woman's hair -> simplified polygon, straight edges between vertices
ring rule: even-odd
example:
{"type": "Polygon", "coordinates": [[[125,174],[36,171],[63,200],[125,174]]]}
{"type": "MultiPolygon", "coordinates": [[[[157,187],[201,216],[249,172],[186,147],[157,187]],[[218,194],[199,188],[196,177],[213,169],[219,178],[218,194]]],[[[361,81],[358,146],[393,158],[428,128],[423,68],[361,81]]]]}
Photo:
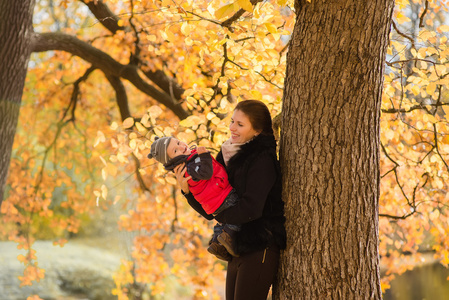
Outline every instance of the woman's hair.
{"type": "Polygon", "coordinates": [[[270,113],[267,106],[263,102],[256,100],[246,100],[238,103],[234,110],[239,110],[245,114],[249,119],[253,128],[257,131],[261,131],[261,135],[273,135],[272,121],[270,113]]]}

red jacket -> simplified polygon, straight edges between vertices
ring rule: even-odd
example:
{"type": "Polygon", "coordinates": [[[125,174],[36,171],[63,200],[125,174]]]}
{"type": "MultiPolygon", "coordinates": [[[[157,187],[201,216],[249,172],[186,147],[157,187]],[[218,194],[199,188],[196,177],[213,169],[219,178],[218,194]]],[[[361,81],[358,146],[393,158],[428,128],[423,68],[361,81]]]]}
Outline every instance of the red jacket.
{"type": "MultiPolygon", "coordinates": [[[[232,187],[228,180],[228,176],[224,167],[219,163],[209,154],[209,156],[212,160],[212,167],[213,171],[210,179],[203,179],[196,181],[192,179],[188,180],[189,188],[190,191],[195,198],[201,205],[208,214],[213,214],[221,205],[232,189],[232,187]]],[[[193,173],[201,168],[201,163],[209,164],[206,168],[210,166],[210,160],[200,160],[188,161],[197,154],[194,150],[187,160],[187,170],[191,170],[190,173],[193,173]]],[[[190,176],[186,170],[186,177],[190,176]]]]}

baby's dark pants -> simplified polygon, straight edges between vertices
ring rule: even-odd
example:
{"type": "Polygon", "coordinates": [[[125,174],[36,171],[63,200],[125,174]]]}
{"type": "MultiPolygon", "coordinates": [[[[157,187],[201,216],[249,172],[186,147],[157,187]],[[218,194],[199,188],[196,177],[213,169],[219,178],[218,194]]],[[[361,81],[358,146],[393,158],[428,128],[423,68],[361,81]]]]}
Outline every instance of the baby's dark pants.
{"type": "Polygon", "coordinates": [[[278,268],[279,262],[280,251],[276,245],[273,245],[268,248],[263,250],[246,254],[240,255],[240,257],[233,257],[231,261],[228,264],[226,280],[226,300],[266,300],[271,286],[275,279],[278,268]]]}

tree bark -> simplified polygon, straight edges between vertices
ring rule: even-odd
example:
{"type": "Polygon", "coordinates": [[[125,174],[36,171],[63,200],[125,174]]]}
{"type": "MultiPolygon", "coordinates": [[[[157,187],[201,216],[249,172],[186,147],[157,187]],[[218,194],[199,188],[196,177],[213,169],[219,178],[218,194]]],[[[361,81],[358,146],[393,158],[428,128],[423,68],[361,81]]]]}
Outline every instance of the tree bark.
{"type": "Polygon", "coordinates": [[[296,22],[287,58],[287,68],[282,117],[281,155],[284,188],[283,193],[286,213],[287,248],[282,254],[277,286],[274,290],[274,299],[381,299],[378,245],[379,155],[380,110],[386,49],[394,4],[394,0],[313,0],[309,3],[304,0],[295,2],[296,22]]]}
{"type": "Polygon", "coordinates": [[[0,207],[2,202],[4,194],[4,189],[8,172],[12,148],[17,125],[24,84],[27,71],[27,67],[31,51],[29,44],[29,37],[33,30],[32,23],[33,10],[35,4],[34,0],[19,0],[15,1],[1,0],[0,3],[0,103],[0,207]]]}

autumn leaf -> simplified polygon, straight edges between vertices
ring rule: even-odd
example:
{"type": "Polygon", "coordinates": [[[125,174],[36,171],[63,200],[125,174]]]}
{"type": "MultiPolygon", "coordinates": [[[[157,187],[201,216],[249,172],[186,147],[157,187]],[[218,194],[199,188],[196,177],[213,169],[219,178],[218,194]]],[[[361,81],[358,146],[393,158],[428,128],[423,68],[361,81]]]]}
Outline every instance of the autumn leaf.
{"type": "Polygon", "coordinates": [[[249,12],[252,12],[253,8],[253,6],[250,1],[251,0],[237,0],[238,5],[245,10],[249,12]]]}
{"type": "MultiPolygon", "coordinates": [[[[164,0],[157,2],[140,2],[134,7],[113,1],[104,1],[112,13],[110,18],[125,30],[112,31],[95,19],[83,2],[70,2],[70,6],[50,6],[49,1],[36,1],[36,14],[47,14],[51,8],[53,15],[33,25],[36,32],[52,33],[57,22],[61,32],[86,43],[119,67],[116,74],[127,74],[129,67],[136,68],[137,73],[112,85],[100,69],[86,73],[92,63],[69,52],[33,53],[29,68],[7,182],[9,192],[1,207],[2,221],[0,232],[1,239],[15,241],[24,252],[33,248],[32,238],[49,239],[62,246],[68,233],[82,228],[86,219],[94,219],[92,213],[112,205],[130,207],[118,219],[121,228],[137,236],[143,231],[147,237],[135,241],[132,257],[116,272],[114,293],[124,299],[135,282],[148,285],[177,277],[184,286],[198,286],[197,293],[214,291],[210,278],[213,272],[225,276],[201,242],[211,235],[210,225],[189,208],[180,194],[176,181],[160,165],[147,159],[146,155],[155,136],[176,136],[191,144],[204,145],[216,153],[229,137],[229,120],[236,102],[246,99],[260,99],[267,103],[273,116],[281,113],[288,44],[295,23],[294,0],[264,1],[254,6],[247,0],[239,0],[233,3],[217,1],[194,2],[180,1],[176,7],[173,1],[164,0]],[[227,29],[211,19],[225,20],[242,8],[246,12],[227,29]],[[172,255],[159,250],[164,247],[179,250],[172,255]],[[186,113],[182,118],[175,113],[174,107],[186,113]],[[123,110],[132,116],[121,122],[123,110]],[[120,182],[117,188],[106,188],[114,181],[120,182]],[[152,13],[137,14],[141,9],[152,13]],[[134,75],[138,77],[138,83],[132,81],[134,75]],[[163,95],[163,102],[155,95],[163,95]],[[71,216],[60,213],[69,211],[71,216]]],[[[448,26],[434,21],[446,19],[444,2],[430,2],[417,36],[410,36],[424,9],[424,2],[398,0],[395,4],[395,25],[391,30],[381,108],[380,140],[381,178],[379,209],[384,215],[402,216],[413,210],[403,194],[420,204],[415,213],[405,220],[393,220],[381,215],[379,230],[381,259],[389,275],[405,271],[396,264],[405,248],[412,254],[427,234],[433,241],[431,248],[436,258],[444,262],[449,244],[447,228],[448,214],[444,209],[449,203],[447,162],[449,150],[448,123],[449,107],[447,99],[449,49],[447,43],[448,26]]],[[[23,284],[31,284],[43,274],[31,266],[21,278],[23,284]]],[[[391,276],[382,277],[382,289],[388,289],[391,276]]],[[[25,265],[32,256],[27,253],[19,258],[25,265]]],[[[165,286],[159,285],[153,289],[162,293],[165,286]]]]}
{"type": "Polygon", "coordinates": [[[122,128],[129,128],[133,126],[134,124],[134,119],[133,117],[130,117],[126,118],[123,122],[122,126],[124,127],[122,128]]]}
{"type": "Polygon", "coordinates": [[[222,19],[229,16],[237,11],[237,6],[233,3],[225,5],[219,9],[215,12],[215,17],[218,19],[222,19]]]}
{"type": "Polygon", "coordinates": [[[402,24],[406,22],[410,22],[411,20],[411,19],[405,16],[402,12],[398,12],[396,15],[397,22],[400,24],[402,24]]]}

